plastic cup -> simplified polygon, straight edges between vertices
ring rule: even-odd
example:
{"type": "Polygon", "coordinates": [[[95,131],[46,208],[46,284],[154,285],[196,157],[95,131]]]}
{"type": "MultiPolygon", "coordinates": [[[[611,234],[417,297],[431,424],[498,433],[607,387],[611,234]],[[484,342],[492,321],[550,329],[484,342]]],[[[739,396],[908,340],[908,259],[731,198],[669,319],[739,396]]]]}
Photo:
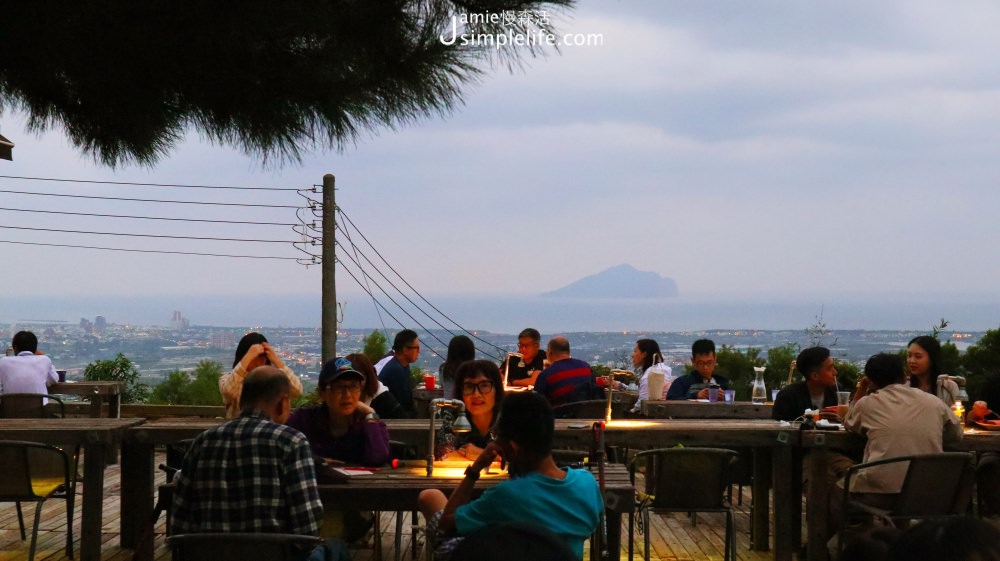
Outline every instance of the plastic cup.
{"type": "Polygon", "coordinates": [[[708,402],[715,402],[719,400],[719,387],[708,387],[708,402]]]}
{"type": "Polygon", "coordinates": [[[836,410],[836,413],[838,420],[843,421],[848,413],[849,408],[850,392],[844,391],[838,391],[837,394],[838,402],[836,410]]]}
{"type": "Polygon", "coordinates": [[[735,389],[728,389],[724,391],[724,399],[726,404],[731,405],[735,404],[735,389]]]}
{"type": "Polygon", "coordinates": [[[435,377],[431,374],[424,374],[424,381],[425,389],[430,390],[434,390],[435,388],[436,381],[435,377]]]}
{"type": "Polygon", "coordinates": [[[777,396],[780,390],[774,387],[771,391],[772,402],[776,401],[777,396]]]}

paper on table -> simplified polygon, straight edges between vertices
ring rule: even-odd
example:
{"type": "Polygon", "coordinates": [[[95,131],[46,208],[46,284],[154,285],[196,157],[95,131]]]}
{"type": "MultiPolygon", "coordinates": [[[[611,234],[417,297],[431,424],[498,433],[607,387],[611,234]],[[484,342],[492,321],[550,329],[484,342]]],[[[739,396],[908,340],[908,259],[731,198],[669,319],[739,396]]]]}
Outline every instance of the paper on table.
{"type": "Polygon", "coordinates": [[[368,469],[362,468],[338,467],[337,468],[333,468],[333,470],[344,475],[349,476],[372,475],[374,472],[368,469]]]}

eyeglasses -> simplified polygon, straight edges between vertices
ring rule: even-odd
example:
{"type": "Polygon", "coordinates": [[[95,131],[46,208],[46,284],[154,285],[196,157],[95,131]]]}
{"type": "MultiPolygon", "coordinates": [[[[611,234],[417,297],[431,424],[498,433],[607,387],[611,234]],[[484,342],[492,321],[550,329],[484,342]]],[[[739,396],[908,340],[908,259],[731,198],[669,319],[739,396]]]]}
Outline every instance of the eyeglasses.
{"type": "Polygon", "coordinates": [[[485,380],[478,383],[463,383],[463,395],[473,395],[477,389],[482,396],[493,392],[494,388],[493,381],[485,380]]]}
{"type": "Polygon", "coordinates": [[[361,382],[351,382],[353,383],[335,384],[328,386],[328,389],[336,394],[343,395],[350,393],[353,394],[360,394],[363,386],[361,382]]]}
{"type": "Polygon", "coordinates": [[[706,360],[696,360],[692,362],[695,367],[710,367],[716,365],[716,360],[712,359],[706,360]]]}
{"type": "Polygon", "coordinates": [[[404,349],[411,350],[419,350],[421,346],[417,345],[413,345],[413,346],[408,345],[404,347],[406,348],[404,349]]]}
{"type": "Polygon", "coordinates": [[[533,342],[525,343],[521,343],[519,342],[516,346],[520,349],[532,347],[539,347],[539,343],[533,342]]]}

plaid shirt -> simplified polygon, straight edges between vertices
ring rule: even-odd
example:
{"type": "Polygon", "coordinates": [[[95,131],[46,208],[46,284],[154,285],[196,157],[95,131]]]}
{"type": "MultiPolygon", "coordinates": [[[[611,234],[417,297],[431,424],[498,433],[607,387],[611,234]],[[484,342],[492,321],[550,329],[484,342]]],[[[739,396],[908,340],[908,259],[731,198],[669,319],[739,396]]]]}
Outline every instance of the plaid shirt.
{"type": "Polygon", "coordinates": [[[299,431],[270,421],[262,412],[255,411],[204,432],[195,439],[183,461],[173,502],[172,533],[210,532],[269,532],[318,535],[323,513],[316,483],[314,465],[308,441],[299,431]]]}

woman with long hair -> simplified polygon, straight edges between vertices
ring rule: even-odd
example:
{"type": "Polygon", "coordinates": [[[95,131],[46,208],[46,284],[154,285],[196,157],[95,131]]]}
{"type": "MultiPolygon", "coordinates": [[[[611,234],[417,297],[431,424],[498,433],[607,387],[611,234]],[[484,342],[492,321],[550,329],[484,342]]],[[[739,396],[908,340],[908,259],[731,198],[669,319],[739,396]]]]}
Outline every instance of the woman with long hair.
{"type": "Polygon", "coordinates": [[[907,349],[907,366],[910,376],[910,385],[929,393],[936,394],[949,408],[958,398],[959,390],[958,386],[954,381],[943,376],[941,361],[941,345],[935,337],[925,335],[913,338],[909,343],[907,349]]]}
{"type": "Polygon", "coordinates": [[[475,359],[476,350],[473,341],[468,337],[464,335],[457,335],[451,339],[448,346],[446,359],[439,369],[439,375],[441,382],[444,396],[448,396],[452,395],[455,382],[456,373],[459,366],[464,362],[475,359]]]}
{"type": "Polygon", "coordinates": [[[446,435],[438,442],[446,447],[455,450],[443,450],[442,458],[466,458],[473,459],[477,457],[489,442],[489,433],[496,420],[504,395],[504,386],[500,371],[496,364],[487,360],[472,360],[462,363],[457,369],[454,389],[451,397],[464,403],[466,411],[466,416],[471,426],[470,432],[457,434],[450,437],[446,435]]]}
{"type": "MultiPolygon", "coordinates": [[[[665,379],[660,395],[650,396],[649,391],[649,379],[651,366],[663,359],[657,341],[650,339],[640,339],[636,343],[632,356],[632,361],[636,374],[639,378],[639,396],[631,412],[636,413],[640,412],[642,402],[648,400],[661,400],[666,399],[666,393],[669,387],[670,379],[665,379]]],[[[667,366],[662,364],[664,378],[669,378],[672,370],[667,366]]]]}
{"type": "Polygon", "coordinates": [[[361,401],[372,408],[380,418],[385,419],[410,418],[408,414],[388,388],[378,380],[375,368],[371,361],[365,354],[353,353],[344,357],[353,364],[354,369],[361,373],[365,377],[361,401]]]}
{"type": "Polygon", "coordinates": [[[271,365],[282,371],[290,381],[292,400],[301,395],[303,390],[301,383],[296,375],[284,364],[263,335],[256,332],[249,332],[241,338],[237,346],[232,371],[220,377],[219,387],[226,410],[226,418],[234,418],[239,416],[240,410],[239,398],[243,387],[243,382],[249,372],[258,366],[271,365]]]}

